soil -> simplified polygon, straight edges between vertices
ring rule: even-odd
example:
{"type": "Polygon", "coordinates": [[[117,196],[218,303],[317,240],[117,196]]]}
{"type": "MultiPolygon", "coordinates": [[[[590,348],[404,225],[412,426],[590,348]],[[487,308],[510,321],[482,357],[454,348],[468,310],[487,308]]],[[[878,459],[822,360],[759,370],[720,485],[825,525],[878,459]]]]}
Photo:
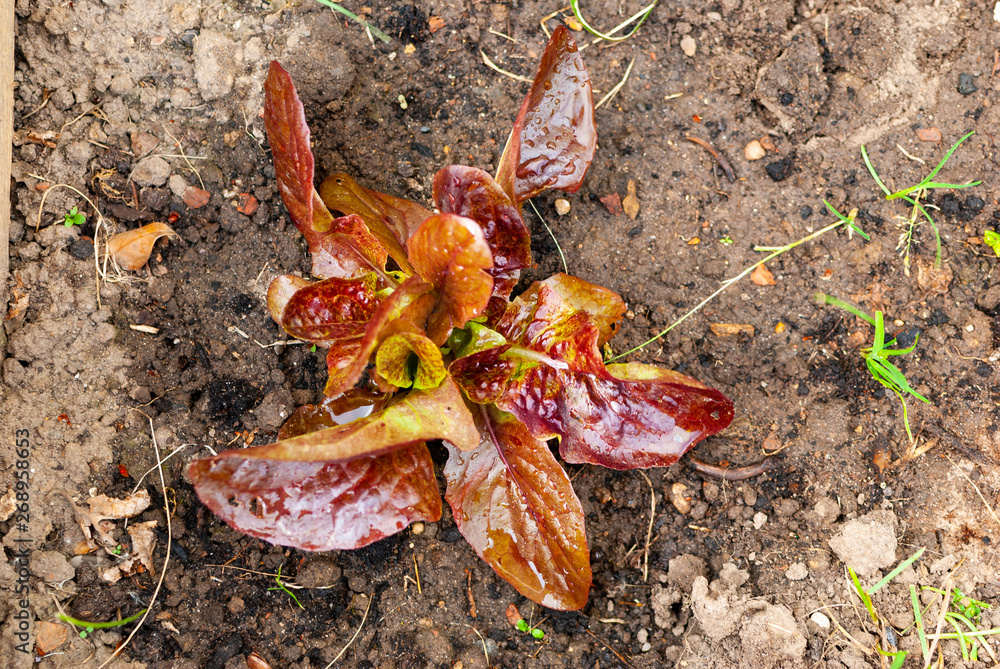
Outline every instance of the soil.
{"type": "MultiPolygon", "coordinates": [[[[989,2],[878,0],[866,3],[773,0],[661,0],[639,32],[620,44],[590,44],[583,53],[600,99],[633,67],[619,93],[596,112],[600,147],[581,191],[537,198],[548,228],[527,209],[535,262],[520,287],[563,269],[621,293],[630,308],[615,350],[627,351],[663,329],[762,255],[753,247],[789,244],[835,221],[822,200],[845,213],[854,207],[871,241],[832,231],[771,261],[774,286],[742,280],[634,358],[684,371],[726,392],[738,410],[731,428],[697,447],[700,459],[743,466],[779,449],[780,467],[752,480],[728,483],[705,477],[683,464],[647,474],[569,466],[586,518],[595,579],[587,607],[573,614],[541,610],[519,596],[462,542],[451,515],[357,551],[316,555],[265,544],[232,531],[199,504],[185,475],[186,463],[213,450],[268,442],[294,407],[319,399],[325,376],[322,353],[287,344],[265,310],[264,292],[273,275],[310,269],[303,242],[279,201],[260,116],[266,64],[277,58],[292,72],[307,107],[319,175],[344,170],[369,187],[427,203],[434,171],[449,161],[493,169],[527,85],[484,66],[481,50],[504,69],[530,77],[546,40],[539,21],[559,6],[541,2],[369,2],[371,20],[392,36],[389,44],[370,39],[361,27],[312,2],[18,0],[12,247],[0,390],[0,470],[11,487],[17,470],[16,430],[27,430],[30,447],[30,521],[0,523],[6,559],[0,563],[0,666],[93,667],[106,660],[135,624],[68,638],[43,658],[18,651],[17,550],[29,549],[32,633],[57,634],[58,607],[81,620],[108,621],[133,615],[150,601],[167,555],[163,489],[155,468],[158,447],[173,513],[170,558],[154,609],[113,667],[238,669],[254,651],[272,667],[587,667],[883,667],[843,566],[849,561],[868,585],[923,546],[927,553],[875,597],[875,605],[898,633],[913,623],[909,586],[950,584],[991,605],[980,625],[1000,627],[1000,527],[983,502],[1000,508],[1000,280],[995,253],[980,240],[999,218],[997,30],[989,2]],[[153,502],[135,521],[158,521],[153,567],[109,583],[101,577],[116,556],[73,553],[84,537],[73,509],[95,494],[124,498],[141,486],[153,502]],[[859,354],[873,330],[845,312],[812,301],[818,290],[886,314],[889,333],[921,334],[915,352],[896,360],[928,404],[909,399],[909,419],[925,453],[911,458],[899,403],[870,377],[859,354]],[[936,269],[933,231],[920,225],[908,269],[896,248],[909,207],[885,200],[860,159],[862,142],[890,189],[917,183],[959,137],[975,129],[938,176],[949,182],[983,181],[968,190],[935,189],[926,197],[941,234],[943,266],[936,269]],[[75,190],[86,194],[116,230],[167,220],[181,237],[158,245],[146,269],[97,283],[93,243],[96,215],[75,190]],[[634,219],[601,203],[607,195],[625,196],[632,180],[641,206],[634,219]],[[505,617],[510,603],[547,633],[541,642],[516,630],[505,617]],[[709,142],[732,164],[733,180],[687,135],[709,142]],[[89,215],[86,224],[66,229],[62,217],[74,205],[89,215]],[[767,155],[749,162],[743,147],[762,140],[767,155]],[[716,323],[749,325],[736,335],[714,335],[716,323]],[[257,198],[257,211],[240,212],[241,193],[257,198]],[[275,587],[278,568],[300,603],[275,587]],[[555,213],[557,196],[571,202],[568,216],[555,213]],[[860,644],[837,632],[834,617],[860,644]]],[[[613,26],[640,8],[638,2],[593,0],[584,9],[596,25],[613,26]]],[[[921,666],[916,636],[899,636],[909,666],[921,666]]],[[[958,643],[942,641],[946,667],[964,666],[958,643]]],[[[128,545],[121,521],[110,530],[128,545]]]]}

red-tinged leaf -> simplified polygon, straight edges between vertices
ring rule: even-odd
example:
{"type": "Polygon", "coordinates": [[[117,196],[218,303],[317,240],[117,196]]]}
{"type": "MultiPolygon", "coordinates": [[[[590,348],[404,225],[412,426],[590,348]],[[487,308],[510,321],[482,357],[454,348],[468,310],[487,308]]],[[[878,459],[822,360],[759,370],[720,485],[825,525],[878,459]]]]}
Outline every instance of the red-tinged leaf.
{"type": "Polygon", "coordinates": [[[132,271],[136,271],[142,268],[148,261],[154,245],[158,239],[165,236],[172,237],[179,237],[175,231],[164,223],[154,222],[133,230],[129,230],[115,234],[108,240],[107,249],[115,261],[121,268],[132,271]]]}
{"type": "Polygon", "coordinates": [[[582,507],[565,472],[544,443],[534,438],[512,415],[483,407],[477,419],[483,439],[477,449],[463,453],[449,446],[449,458],[444,471],[448,486],[446,496],[459,530],[480,556],[505,580],[524,596],[541,605],[558,610],[577,610],[586,604],[591,582],[591,574],[582,507]]]}
{"type": "Polygon", "coordinates": [[[395,321],[392,325],[397,326],[392,334],[385,337],[376,354],[376,370],[380,376],[397,388],[405,388],[426,389],[435,387],[441,383],[447,375],[440,349],[413,325],[402,321],[395,321]]]}
{"type": "MultiPolygon", "coordinates": [[[[451,375],[474,403],[493,403],[518,417],[538,439],[560,437],[560,453],[568,463],[587,462],[617,469],[671,465],[696,442],[725,428],[733,418],[733,404],[721,393],[675,371],[632,365],[605,367],[599,351],[604,334],[598,320],[580,307],[588,301],[585,282],[558,280],[534,285],[525,295],[515,299],[496,329],[510,343],[457,359],[450,367],[451,375]]],[[[610,320],[605,312],[604,330],[610,320]]]]}
{"type": "Polygon", "coordinates": [[[274,278],[268,287],[267,298],[267,305],[269,313],[274,321],[280,325],[285,307],[295,292],[311,284],[310,280],[294,275],[280,275],[274,278]]]}
{"type": "Polygon", "coordinates": [[[319,193],[323,201],[330,210],[340,212],[346,215],[354,214],[360,216],[368,228],[404,272],[413,273],[403,246],[425,219],[433,213],[417,203],[388,195],[362,187],[346,174],[338,173],[328,177],[320,184],[319,193]]]}
{"type": "Polygon", "coordinates": [[[493,256],[494,266],[487,271],[494,279],[493,295],[508,299],[519,278],[521,269],[529,268],[531,262],[530,233],[524,223],[517,208],[499,185],[483,170],[471,167],[452,165],[438,171],[433,181],[433,195],[435,203],[441,212],[457,214],[473,220],[481,227],[493,256]]]}
{"type": "Polygon", "coordinates": [[[493,266],[493,257],[481,228],[469,219],[452,214],[437,214],[427,219],[408,241],[407,246],[411,263],[418,274],[438,292],[438,301],[428,319],[426,331],[429,338],[437,345],[443,345],[453,328],[461,327],[484,311],[489,301],[493,288],[493,279],[486,271],[493,266]]]}
{"type": "Polygon", "coordinates": [[[318,343],[331,343],[360,337],[364,334],[368,322],[378,305],[378,299],[376,293],[378,278],[373,272],[354,279],[330,278],[311,284],[296,291],[287,302],[282,314],[280,324],[293,337],[318,343]]]}
{"type": "Polygon", "coordinates": [[[442,507],[429,452],[422,441],[382,455],[361,457],[347,462],[311,462],[285,461],[246,457],[247,451],[227,451],[214,458],[194,461],[189,470],[196,491],[202,502],[234,529],[276,544],[314,551],[357,549],[400,531],[412,522],[420,520],[434,522],[440,519],[442,507]]]}
{"type": "Polygon", "coordinates": [[[421,328],[435,302],[434,297],[427,292],[432,288],[417,275],[408,279],[382,301],[368,320],[362,338],[346,341],[330,348],[327,359],[329,377],[324,391],[327,396],[336,396],[348,390],[358,381],[368,364],[370,357],[384,338],[387,325],[396,319],[405,319],[421,328]]]}
{"type": "Polygon", "coordinates": [[[290,75],[277,61],[271,61],[268,76],[265,82],[264,121],[279,191],[293,221],[302,233],[309,238],[311,232],[325,232],[333,219],[315,194],[314,183],[314,159],[310,146],[310,131],[306,120],[302,103],[298,96],[290,75]],[[323,208],[318,210],[317,203],[323,208]]]}
{"type": "Polygon", "coordinates": [[[389,396],[362,388],[353,388],[336,398],[324,397],[319,404],[302,406],[295,410],[278,432],[277,440],[283,440],[339,425],[343,425],[368,416],[384,408],[389,396]]]}
{"type": "Polygon", "coordinates": [[[560,25],[554,31],[540,62],[539,70],[521,107],[498,167],[497,181],[517,205],[549,188],[575,192],[581,184],[596,149],[596,134],[591,84],[584,62],[568,29],[560,25]]]}
{"type": "Polygon", "coordinates": [[[326,232],[307,235],[313,260],[312,274],[320,278],[343,277],[348,278],[372,271],[382,271],[386,266],[387,253],[379,241],[371,234],[361,218],[357,216],[351,215],[332,220],[326,232]]]}

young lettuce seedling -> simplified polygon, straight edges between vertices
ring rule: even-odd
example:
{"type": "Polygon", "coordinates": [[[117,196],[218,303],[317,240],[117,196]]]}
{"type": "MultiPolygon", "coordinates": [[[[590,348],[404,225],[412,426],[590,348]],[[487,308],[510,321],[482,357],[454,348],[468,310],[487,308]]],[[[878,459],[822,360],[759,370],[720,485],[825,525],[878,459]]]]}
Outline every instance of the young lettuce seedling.
{"type": "Polygon", "coordinates": [[[316,190],[309,129],[290,75],[274,61],[265,86],[265,122],[279,187],[290,216],[309,243],[316,282],[289,274],[275,278],[268,291],[268,311],[290,335],[328,349],[326,397],[320,404],[301,407],[280,430],[276,444],[227,452],[192,463],[190,472],[200,499],[235,529],[271,542],[315,551],[358,548],[400,531],[413,521],[438,521],[443,509],[426,441],[442,440],[448,451],[446,497],[459,530],[480,556],[519,592],[540,605],[563,610],[579,609],[586,603],[592,577],[582,507],[568,476],[545,442],[557,438],[563,461],[624,469],[669,466],[700,440],[725,428],[733,418],[733,404],[722,394],[681,373],[637,363],[606,365],[600,351],[616,332],[627,307],[616,293],[563,273],[534,284],[515,299],[509,298],[523,268],[530,267],[530,236],[521,216],[521,203],[547,189],[578,190],[597,146],[589,76],[568,29],[560,26],[553,33],[532,86],[519,111],[494,178],[477,168],[450,165],[435,174],[432,192],[436,215],[419,204],[363,188],[345,174],[330,175],[316,190]]]}

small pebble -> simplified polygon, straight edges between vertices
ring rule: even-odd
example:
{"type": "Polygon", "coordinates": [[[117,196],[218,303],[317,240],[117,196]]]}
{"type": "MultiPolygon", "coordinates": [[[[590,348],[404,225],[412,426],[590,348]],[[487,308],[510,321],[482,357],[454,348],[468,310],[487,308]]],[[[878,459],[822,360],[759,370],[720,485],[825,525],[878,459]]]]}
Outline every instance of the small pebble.
{"type": "Polygon", "coordinates": [[[766,523],[768,519],[766,514],[762,512],[757,512],[753,517],[753,522],[755,529],[760,530],[766,523]]]}
{"type": "Polygon", "coordinates": [[[425,524],[422,522],[416,522],[411,526],[411,530],[414,535],[418,535],[422,534],[425,530],[425,524]]]}
{"type": "Polygon", "coordinates": [[[674,483],[671,487],[671,502],[678,512],[685,515],[689,513],[691,509],[691,501],[686,497],[687,490],[687,486],[682,483],[674,483]]]}
{"type": "Polygon", "coordinates": [[[810,620],[817,624],[820,628],[825,629],[829,629],[830,625],[830,621],[827,616],[822,613],[817,611],[810,616],[810,620]]]}
{"type": "Polygon", "coordinates": [[[647,642],[642,644],[641,649],[642,652],[648,652],[650,651],[652,647],[651,643],[647,642]]]}
{"type": "Polygon", "coordinates": [[[648,631],[642,627],[637,633],[636,637],[638,642],[641,644],[645,644],[648,640],[648,631]]]}
{"type": "Polygon", "coordinates": [[[766,151],[758,140],[753,140],[746,145],[744,149],[745,158],[749,161],[753,161],[758,160],[766,156],[766,151]]]}
{"type": "Polygon", "coordinates": [[[558,215],[563,216],[567,215],[570,211],[571,207],[570,203],[567,199],[559,198],[554,201],[554,206],[556,211],[558,215]]]}
{"type": "Polygon", "coordinates": [[[429,133],[431,129],[429,126],[423,126],[420,128],[420,132],[423,133],[429,133]]]}
{"type": "Polygon", "coordinates": [[[808,575],[808,570],[805,564],[800,562],[792,564],[786,571],[785,575],[788,580],[793,581],[799,581],[805,579],[808,575]]]}
{"type": "Polygon", "coordinates": [[[689,57],[695,57],[697,50],[697,45],[695,40],[689,35],[684,35],[680,42],[680,46],[685,55],[689,57]]]}

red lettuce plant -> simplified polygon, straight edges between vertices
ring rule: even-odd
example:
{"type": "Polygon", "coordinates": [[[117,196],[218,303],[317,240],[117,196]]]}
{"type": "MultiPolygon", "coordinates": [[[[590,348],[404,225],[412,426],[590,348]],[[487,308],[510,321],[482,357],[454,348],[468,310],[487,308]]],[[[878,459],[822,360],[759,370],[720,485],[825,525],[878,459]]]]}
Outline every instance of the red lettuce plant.
{"type": "Polygon", "coordinates": [[[543,606],[570,611],[586,604],[591,576],[582,505],[546,441],[556,438],[563,461],[624,469],[672,465],[693,444],[729,425],[733,406],[723,394],[679,373],[639,363],[605,365],[600,351],[618,329],[626,305],[614,292],[560,273],[509,299],[521,271],[530,264],[530,236],[521,216],[521,202],[549,188],[576,191],[592,159],[596,145],[590,77],[567,29],[555,30],[529,93],[521,106],[495,178],[477,168],[451,165],[439,170],[432,183],[436,214],[415,203],[366,189],[342,173],[329,176],[316,191],[309,128],[289,74],[274,61],[266,83],[265,122],[280,191],[292,219],[309,243],[316,281],[290,275],[276,277],[267,292],[270,315],[291,335],[327,349],[328,381],[322,403],[301,407],[282,428],[275,444],[226,452],[192,463],[190,472],[200,499],[235,529],[271,542],[315,551],[358,548],[399,531],[416,520],[438,521],[443,508],[426,442],[441,439],[448,450],[446,497],[459,530],[481,557],[520,593],[543,606]]]}

